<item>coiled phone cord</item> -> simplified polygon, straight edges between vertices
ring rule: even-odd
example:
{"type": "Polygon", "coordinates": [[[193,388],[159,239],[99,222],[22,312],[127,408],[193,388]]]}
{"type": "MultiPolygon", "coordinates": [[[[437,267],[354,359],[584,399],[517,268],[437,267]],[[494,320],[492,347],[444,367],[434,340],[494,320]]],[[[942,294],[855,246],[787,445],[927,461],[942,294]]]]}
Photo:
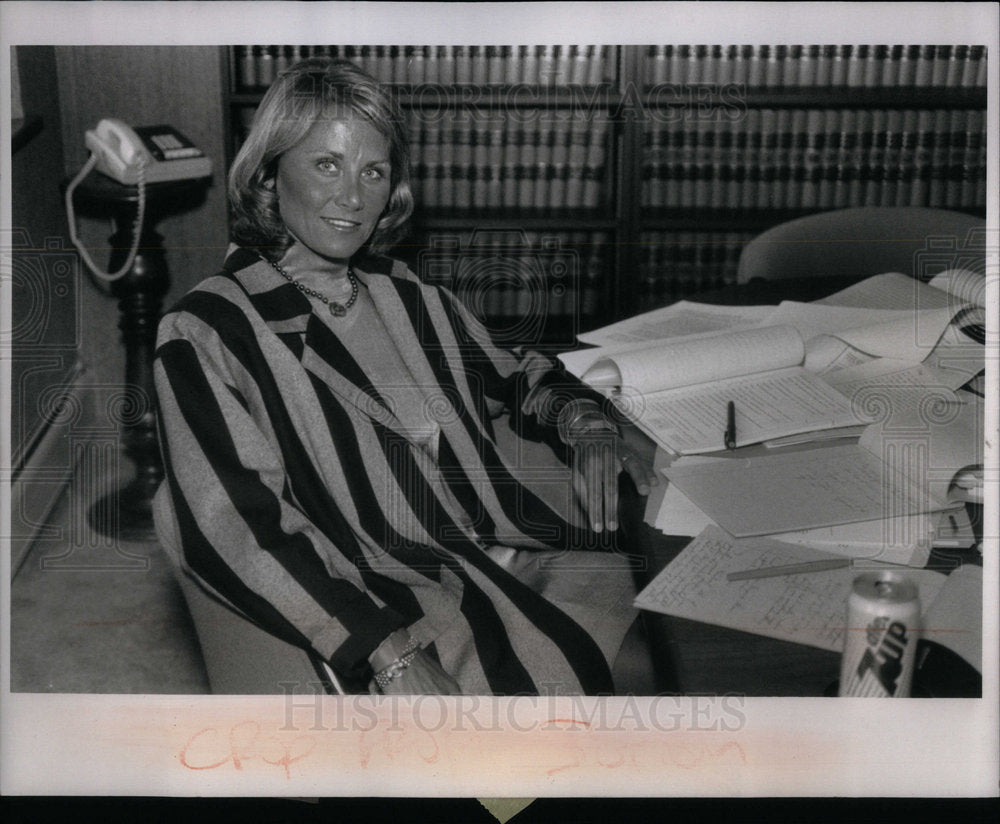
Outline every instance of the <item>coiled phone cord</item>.
{"type": "Polygon", "coordinates": [[[144,217],[146,201],[145,164],[140,162],[138,169],[138,207],[133,229],[133,241],[124,264],[117,272],[109,273],[101,270],[92,259],[77,235],[75,213],[73,205],[73,195],[76,188],[83,179],[96,166],[97,156],[93,153],[67,187],[64,198],[69,226],[70,237],[88,268],[98,279],[108,282],[113,282],[124,276],[131,268],[138,250],[144,217]]]}

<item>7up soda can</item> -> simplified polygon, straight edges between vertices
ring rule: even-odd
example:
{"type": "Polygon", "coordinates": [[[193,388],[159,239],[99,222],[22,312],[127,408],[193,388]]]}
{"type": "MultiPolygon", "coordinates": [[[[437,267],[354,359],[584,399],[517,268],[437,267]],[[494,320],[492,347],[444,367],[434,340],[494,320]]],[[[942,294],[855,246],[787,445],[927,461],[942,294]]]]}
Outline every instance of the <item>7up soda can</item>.
{"type": "Polygon", "coordinates": [[[861,575],[855,579],[848,601],[846,634],[840,674],[839,695],[863,697],[910,697],[913,677],[920,607],[917,587],[912,581],[895,571],[885,570],[861,575]]]}

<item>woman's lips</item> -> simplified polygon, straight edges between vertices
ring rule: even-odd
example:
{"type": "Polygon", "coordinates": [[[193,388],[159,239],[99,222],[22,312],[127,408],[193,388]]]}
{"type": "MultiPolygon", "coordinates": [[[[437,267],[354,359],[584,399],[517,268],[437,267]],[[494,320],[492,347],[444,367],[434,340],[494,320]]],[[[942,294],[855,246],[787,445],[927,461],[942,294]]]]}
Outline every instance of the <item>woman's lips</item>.
{"type": "Polygon", "coordinates": [[[323,217],[322,219],[326,224],[339,231],[354,231],[361,225],[360,222],[334,218],[323,217]]]}

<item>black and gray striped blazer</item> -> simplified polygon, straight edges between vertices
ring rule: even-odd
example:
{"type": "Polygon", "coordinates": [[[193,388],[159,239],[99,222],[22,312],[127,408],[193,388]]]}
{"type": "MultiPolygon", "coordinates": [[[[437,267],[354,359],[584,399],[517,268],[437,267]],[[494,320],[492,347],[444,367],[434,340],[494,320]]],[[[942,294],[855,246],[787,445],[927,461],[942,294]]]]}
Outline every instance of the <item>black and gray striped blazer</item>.
{"type": "Polygon", "coordinates": [[[480,325],[448,290],[423,284],[402,263],[385,258],[365,258],[355,268],[441,426],[437,466],[414,444],[339,340],[311,310],[310,301],[249,249],[233,248],[221,273],[202,282],[165,315],[159,327],[155,371],[169,501],[180,544],[179,563],[197,580],[269,632],[321,655],[348,684],[361,685],[371,676],[366,657],[394,629],[405,625],[459,682],[466,694],[535,694],[560,683],[564,690],[594,694],[612,691],[609,665],[592,639],[577,623],[489,559],[482,549],[492,545],[540,549],[595,548],[601,541],[584,527],[568,487],[559,498],[535,493],[553,473],[498,450],[492,420],[502,403],[521,439],[554,434],[553,414],[568,397],[594,395],[540,354],[516,355],[493,345],[480,325]]]}

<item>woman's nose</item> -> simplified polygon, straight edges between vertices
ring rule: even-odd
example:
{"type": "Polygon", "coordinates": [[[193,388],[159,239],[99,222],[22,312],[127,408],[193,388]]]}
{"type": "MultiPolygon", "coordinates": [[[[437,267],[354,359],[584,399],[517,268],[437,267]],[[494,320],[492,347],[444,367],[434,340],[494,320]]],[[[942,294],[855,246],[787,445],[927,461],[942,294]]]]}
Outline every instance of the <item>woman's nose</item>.
{"type": "Polygon", "coordinates": [[[348,176],[341,179],[340,184],[335,194],[336,201],[339,206],[353,210],[357,210],[362,208],[363,204],[359,182],[348,176]]]}

